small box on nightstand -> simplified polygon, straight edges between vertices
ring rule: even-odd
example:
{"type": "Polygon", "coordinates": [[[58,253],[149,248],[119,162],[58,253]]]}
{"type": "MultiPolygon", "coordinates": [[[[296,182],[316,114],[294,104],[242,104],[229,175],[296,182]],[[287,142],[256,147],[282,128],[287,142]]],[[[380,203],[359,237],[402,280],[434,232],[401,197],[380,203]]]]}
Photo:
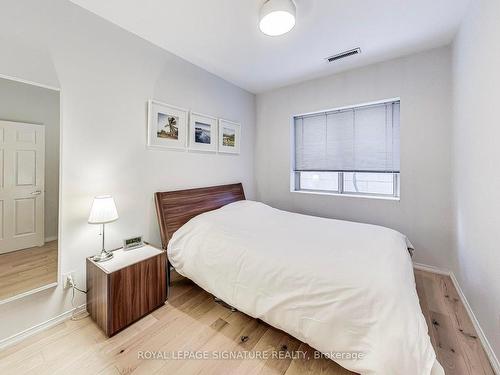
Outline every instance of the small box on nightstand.
{"type": "Polygon", "coordinates": [[[108,337],[112,336],[122,329],[133,323],[165,303],[167,296],[166,269],[166,251],[148,245],[136,249],[125,251],[121,249],[113,252],[114,257],[108,261],[96,263],[89,257],[86,262],[87,270],[86,274],[87,280],[87,310],[92,318],[108,337]]]}

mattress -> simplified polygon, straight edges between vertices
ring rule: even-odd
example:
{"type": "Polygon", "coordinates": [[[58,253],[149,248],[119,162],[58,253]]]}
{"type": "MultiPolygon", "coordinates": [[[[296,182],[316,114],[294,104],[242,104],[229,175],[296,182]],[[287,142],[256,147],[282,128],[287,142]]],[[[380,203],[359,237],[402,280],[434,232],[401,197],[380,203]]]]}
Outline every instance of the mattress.
{"type": "Polygon", "coordinates": [[[308,344],[348,369],[361,374],[398,374],[411,375],[444,374],[431,344],[425,320],[420,308],[406,237],[397,231],[379,226],[309,216],[278,210],[259,202],[239,201],[195,217],[175,232],[168,244],[168,255],[171,263],[180,274],[192,280],[205,290],[252,317],[260,319],[308,344]]]}

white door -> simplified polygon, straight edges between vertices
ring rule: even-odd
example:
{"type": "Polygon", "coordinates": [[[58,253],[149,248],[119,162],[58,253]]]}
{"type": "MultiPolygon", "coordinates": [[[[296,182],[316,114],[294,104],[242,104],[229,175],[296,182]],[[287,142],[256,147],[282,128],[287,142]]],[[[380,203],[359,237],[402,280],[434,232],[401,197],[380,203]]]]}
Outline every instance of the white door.
{"type": "Polygon", "coordinates": [[[38,125],[4,121],[0,121],[0,254],[21,249],[37,246],[42,246],[44,242],[44,209],[45,129],[43,125],[38,125]]]}

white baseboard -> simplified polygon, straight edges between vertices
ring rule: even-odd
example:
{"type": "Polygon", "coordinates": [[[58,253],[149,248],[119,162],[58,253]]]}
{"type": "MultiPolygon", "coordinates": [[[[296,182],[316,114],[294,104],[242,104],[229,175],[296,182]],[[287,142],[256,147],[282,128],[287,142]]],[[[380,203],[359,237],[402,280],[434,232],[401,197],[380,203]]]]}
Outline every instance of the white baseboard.
{"type": "Polygon", "coordinates": [[[463,303],[477,333],[493,368],[493,369],[497,375],[500,375],[500,363],[497,357],[485,335],[479,323],[479,322],[474,314],[472,309],[465,296],[453,272],[451,272],[450,277],[463,303]]]}
{"type": "Polygon", "coordinates": [[[57,287],[58,283],[54,282],[28,291],[16,295],[0,301],[0,305],[8,303],[18,299],[24,298],[25,297],[39,292],[48,289],[52,288],[57,287]]]}
{"type": "Polygon", "coordinates": [[[56,325],[70,319],[74,311],[79,311],[86,308],[86,304],[83,305],[65,312],[42,323],[36,325],[32,327],[13,335],[4,339],[0,340],[0,349],[1,349],[19,342],[33,335],[56,325]]]}
{"type": "Polygon", "coordinates": [[[443,275],[450,276],[451,272],[452,271],[442,269],[434,266],[424,265],[426,264],[416,263],[414,261],[413,266],[414,268],[419,270],[426,271],[434,273],[443,275]]]}
{"type": "Polygon", "coordinates": [[[451,279],[474,327],[484,349],[495,373],[495,374],[500,375],[500,363],[477,319],[465,295],[462,290],[456,277],[452,271],[436,267],[418,263],[414,263],[414,268],[420,270],[436,273],[438,274],[450,276],[451,279]]]}
{"type": "Polygon", "coordinates": [[[58,238],[57,234],[56,236],[51,236],[47,237],[44,239],[45,243],[54,241],[58,239],[58,238]]]}

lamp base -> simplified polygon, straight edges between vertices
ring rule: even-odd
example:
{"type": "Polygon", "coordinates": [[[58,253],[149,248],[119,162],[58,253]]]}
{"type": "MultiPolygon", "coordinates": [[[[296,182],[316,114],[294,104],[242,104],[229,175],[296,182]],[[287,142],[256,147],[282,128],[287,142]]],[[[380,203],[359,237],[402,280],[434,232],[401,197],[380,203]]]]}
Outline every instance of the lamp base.
{"type": "Polygon", "coordinates": [[[92,260],[96,262],[102,262],[107,261],[113,258],[113,256],[114,256],[112,252],[102,251],[101,253],[92,257],[92,260]]]}

